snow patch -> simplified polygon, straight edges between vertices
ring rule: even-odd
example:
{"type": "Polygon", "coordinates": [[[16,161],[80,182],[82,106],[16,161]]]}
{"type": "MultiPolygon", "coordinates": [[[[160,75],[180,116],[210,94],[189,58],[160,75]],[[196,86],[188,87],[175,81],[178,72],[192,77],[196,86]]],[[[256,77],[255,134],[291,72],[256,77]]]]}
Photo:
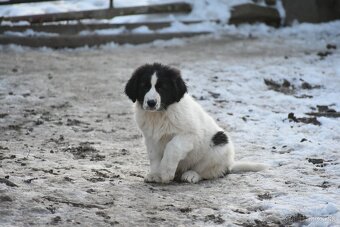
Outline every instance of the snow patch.
{"type": "Polygon", "coordinates": [[[36,36],[49,37],[55,37],[60,35],[56,33],[37,32],[30,29],[25,30],[27,31],[21,32],[16,32],[8,31],[4,32],[4,35],[11,36],[16,36],[23,37],[28,36],[32,37],[36,36]]]}

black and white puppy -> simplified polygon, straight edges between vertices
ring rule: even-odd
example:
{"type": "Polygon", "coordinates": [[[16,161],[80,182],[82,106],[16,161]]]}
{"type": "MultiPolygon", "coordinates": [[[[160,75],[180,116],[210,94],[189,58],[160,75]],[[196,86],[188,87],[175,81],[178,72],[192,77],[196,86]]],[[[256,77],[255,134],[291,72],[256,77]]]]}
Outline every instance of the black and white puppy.
{"type": "Polygon", "coordinates": [[[247,171],[258,171],[264,169],[264,165],[255,163],[237,162],[234,161],[234,150],[232,142],[223,129],[219,127],[216,123],[187,92],[187,88],[185,83],[181,77],[180,71],[174,68],[160,64],[156,63],[152,64],[146,64],[136,69],[126,86],[125,93],[134,103],[136,121],[143,134],[150,161],[150,172],[145,178],[145,182],[156,182],[167,183],[176,178],[180,179],[187,182],[195,183],[203,179],[211,179],[219,177],[227,173],[231,173],[247,171]]]}

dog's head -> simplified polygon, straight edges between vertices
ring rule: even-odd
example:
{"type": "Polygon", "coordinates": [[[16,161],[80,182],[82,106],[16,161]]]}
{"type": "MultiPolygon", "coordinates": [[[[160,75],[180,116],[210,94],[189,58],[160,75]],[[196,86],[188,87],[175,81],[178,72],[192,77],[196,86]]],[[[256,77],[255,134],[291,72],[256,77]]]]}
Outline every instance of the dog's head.
{"type": "Polygon", "coordinates": [[[174,103],[179,102],[184,95],[187,91],[187,88],[182,78],[181,79],[180,71],[174,68],[157,63],[152,64],[146,64],[141,66],[135,70],[128,82],[125,88],[125,92],[128,97],[134,102],[138,102],[144,110],[153,111],[161,111],[166,110],[168,106],[174,103]]]}

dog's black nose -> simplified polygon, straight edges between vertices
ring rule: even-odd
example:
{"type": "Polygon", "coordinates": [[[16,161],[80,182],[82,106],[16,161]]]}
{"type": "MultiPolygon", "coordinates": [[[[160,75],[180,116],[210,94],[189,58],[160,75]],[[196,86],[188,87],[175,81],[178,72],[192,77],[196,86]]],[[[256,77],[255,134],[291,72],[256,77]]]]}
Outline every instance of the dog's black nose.
{"type": "Polygon", "coordinates": [[[154,108],[155,107],[157,102],[155,101],[157,100],[148,100],[147,103],[150,108],[154,108]]]}

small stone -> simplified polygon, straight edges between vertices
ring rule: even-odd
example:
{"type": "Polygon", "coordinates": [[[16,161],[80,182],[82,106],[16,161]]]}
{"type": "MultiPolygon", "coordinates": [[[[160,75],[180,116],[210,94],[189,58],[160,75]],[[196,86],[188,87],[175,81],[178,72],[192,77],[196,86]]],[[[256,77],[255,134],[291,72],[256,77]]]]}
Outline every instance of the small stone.
{"type": "Polygon", "coordinates": [[[326,47],[328,49],[337,49],[337,46],[332,44],[327,44],[326,47]]]}
{"type": "Polygon", "coordinates": [[[126,149],[125,148],[121,149],[121,154],[124,155],[128,155],[129,153],[130,152],[126,149]]]}
{"type": "Polygon", "coordinates": [[[88,193],[94,193],[95,191],[95,190],[91,188],[85,191],[88,193]]]}
{"type": "Polygon", "coordinates": [[[291,85],[291,84],[288,80],[284,79],[284,81],[282,85],[284,87],[290,87],[291,85]]]}
{"type": "Polygon", "coordinates": [[[309,83],[305,82],[303,82],[301,86],[302,89],[312,89],[313,88],[309,83]]]}
{"type": "Polygon", "coordinates": [[[42,120],[39,119],[34,122],[34,123],[36,126],[41,125],[44,123],[42,120]]]}
{"type": "Polygon", "coordinates": [[[55,216],[57,217],[52,218],[51,223],[52,225],[56,225],[60,223],[62,219],[61,218],[60,216],[55,216]]]}
{"type": "Polygon", "coordinates": [[[323,52],[318,52],[317,55],[322,59],[323,59],[329,55],[330,55],[333,53],[329,51],[325,51],[323,52]]]}
{"type": "Polygon", "coordinates": [[[307,158],[308,162],[315,164],[321,164],[325,161],[323,159],[315,158],[308,158],[308,160],[307,158]]]}
{"type": "Polygon", "coordinates": [[[180,208],[179,211],[183,213],[188,213],[192,211],[193,210],[189,207],[184,207],[186,208],[180,208]]]}
{"type": "Polygon", "coordinates": [[[258,195],[258,199],[262,201],[263,200],[268,200],[273,198],[272,195],[267,192],[266,193],[258,195]]]}

